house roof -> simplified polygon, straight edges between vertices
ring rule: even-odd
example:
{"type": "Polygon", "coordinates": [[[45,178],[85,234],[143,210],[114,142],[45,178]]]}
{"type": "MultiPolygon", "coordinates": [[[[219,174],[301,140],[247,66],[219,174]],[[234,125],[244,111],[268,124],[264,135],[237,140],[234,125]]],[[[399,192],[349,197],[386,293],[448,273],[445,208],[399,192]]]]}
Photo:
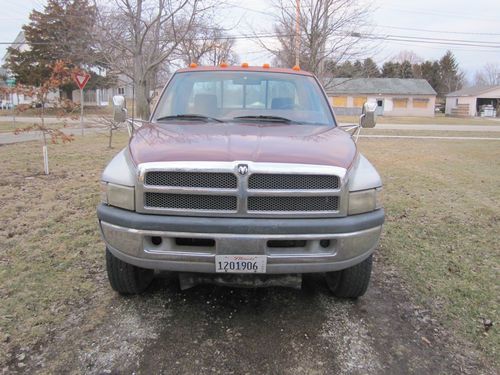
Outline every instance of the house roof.
{"type": "Polygon", "coordinates": [[[452,92],[446,95],[447,97],[454,96],[466,97],[469,96],[475,96],[480,95],[489,91],[498,90],[500,89],[500,85],[496,85],[498,86],[476,86],[464,88],[463,89],[452,92]]]}
{"type": "Polygon", "coordinates": [[[436,95],[436,91],[432,87],[425,79],[412,79],[390,78],[334,78],[328,83],[326,92],[329,94],[381,94],[404,95],[436,95]]]}

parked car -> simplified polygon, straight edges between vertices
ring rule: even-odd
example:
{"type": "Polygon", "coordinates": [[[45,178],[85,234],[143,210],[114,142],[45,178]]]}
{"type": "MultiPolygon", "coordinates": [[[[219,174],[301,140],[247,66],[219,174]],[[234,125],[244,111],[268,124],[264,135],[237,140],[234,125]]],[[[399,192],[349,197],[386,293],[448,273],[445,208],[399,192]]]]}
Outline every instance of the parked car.
{"type": "MultiPolygon", "coordinates": [[[[97,210],[99,225],[106,247],[107,272],[112,288],[123,294],[139,293],[145,290],[153,279],[156,270],[179,272],[182,287],[188,287],[201,280],[233,285],[271,285],[301,278],[304,273],[324,273],[329,287],[335,296],[355,298],[364,294],[368,286],[372,268],[372,255],[378,243],[384,220],[380,197],[382,186],[381,178],[373,166],[358,150],[352,135],[337,124],[332,108],[318,80],[310,73],[297,69],[243,67],[195,67],[179,70],[170,78],[148,122],[129,122],[130,143],[114,157],[102,174],[103,199],[97,210]]],[[[375,106],[366,102],[360,121],[361,127],[373,127],[375,123],[375,106]]],[[[126,121],[125,98],[117,96],[113,98],[116,121],[126,121]]]]}

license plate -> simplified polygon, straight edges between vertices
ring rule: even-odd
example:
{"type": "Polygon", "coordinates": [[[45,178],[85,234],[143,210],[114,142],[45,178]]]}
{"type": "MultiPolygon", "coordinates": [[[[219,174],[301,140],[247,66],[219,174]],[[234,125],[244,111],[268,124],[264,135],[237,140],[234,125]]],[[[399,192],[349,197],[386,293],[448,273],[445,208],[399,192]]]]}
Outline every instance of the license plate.
{"type": "Polygon", "coordinates": [[[266,271],[267,259],[266,255],[216,255],[215,259],[216,263],[216,273],[265,273],[266,271]]]}

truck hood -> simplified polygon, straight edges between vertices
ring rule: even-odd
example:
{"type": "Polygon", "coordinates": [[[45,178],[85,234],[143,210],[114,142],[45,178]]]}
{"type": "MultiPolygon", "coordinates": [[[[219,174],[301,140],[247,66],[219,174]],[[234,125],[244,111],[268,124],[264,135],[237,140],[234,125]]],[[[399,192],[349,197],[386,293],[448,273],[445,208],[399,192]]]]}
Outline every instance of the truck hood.
{"type": "Polygon", "coordinates": [[[133,159],[136,164],[152,162],[187,161],[243,161],[310,164],[337,166],[348,169],[351,165],[357,152],[356,147],[349,134],[338,128],[305,125],[247,123],[210,123],[181,121],[181,123],[163,124],[145,124],[135,132],[129,143],[130,152],[133,159]]]}

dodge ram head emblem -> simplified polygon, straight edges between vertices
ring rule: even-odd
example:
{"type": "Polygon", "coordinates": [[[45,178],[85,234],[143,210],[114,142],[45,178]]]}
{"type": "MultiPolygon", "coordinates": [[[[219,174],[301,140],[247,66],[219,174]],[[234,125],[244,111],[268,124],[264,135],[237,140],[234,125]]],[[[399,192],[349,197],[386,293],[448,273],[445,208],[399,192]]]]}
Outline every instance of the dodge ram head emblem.
{"type": "Polygon", "coordinates": [[[239,165],[238,166],[238,171],[240,175],[246,175],[248,172],[248,165],[241,164],[239,165]]]}

